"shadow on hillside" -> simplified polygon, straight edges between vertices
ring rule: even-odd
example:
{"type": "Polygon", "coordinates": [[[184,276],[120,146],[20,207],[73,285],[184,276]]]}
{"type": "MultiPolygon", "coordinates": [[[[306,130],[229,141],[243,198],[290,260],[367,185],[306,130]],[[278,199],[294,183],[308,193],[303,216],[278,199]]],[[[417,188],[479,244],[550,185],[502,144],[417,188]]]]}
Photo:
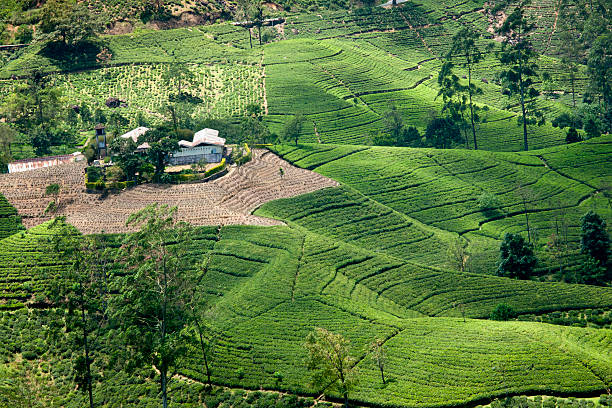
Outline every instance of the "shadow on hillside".
{"type": "Polygon", "coordinates": [[[93,42],[87,42],[74,46],[67,46],[61,43],[48,43],[39,53],[50,60],[59,70],[71,71],[93,67],[99,65],[97,59],[97,55],[101,52],[102,48],[101,44],[93,42]]]}

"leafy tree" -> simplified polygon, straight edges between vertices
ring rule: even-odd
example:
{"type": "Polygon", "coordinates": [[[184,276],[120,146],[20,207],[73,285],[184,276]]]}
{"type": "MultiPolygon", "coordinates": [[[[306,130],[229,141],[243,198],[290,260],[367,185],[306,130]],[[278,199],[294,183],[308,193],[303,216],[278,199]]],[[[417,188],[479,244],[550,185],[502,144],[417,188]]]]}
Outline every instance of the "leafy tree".
{"type": "Polygon", "coordinates": [[[5,98],[1,108],[2,116],[17,129],[25,134],[29,134],[31,143],[39,155],[48,153],[52,145],[60,144],[67,138],[64,130],[60,125],[66,111],[60,88],[53,86],[41,71],[34,71],[27,79],[5,98]]]}
{"type": "Polygon", "coordinates": [[[505,277],[523,279],[527,279],[532,275],[538,259],[534,255],[532,246],[524,240],[524,238],[518,234],[508,233],[504,235],[503,240],[500,246],[500,259],[498,264],[497,275],[505,277]]]}
{"type": "MultiPolygon", "coordinates": [[[[472,73],[476,65],[483,59],[484,53],[476,43],[480,37],[478,33],[468,28],[463,28],[453,38],[450,50],[445,57],[445,61],[440,71],[438,78],[440,89],[438,96],[442,96],[444,101],[443,112],[446,111],[457,123],[465,122],[465,114],[469,117],[475,150],[477,148],[476,125],[480,120],[478,112],[481,108],[473,103],[473,96],[482,94],[482,89],[472,82],[472,73]],[[453,71],[456,64],[468,70],[467,85],[463,85],[453,71]]],[[[468,143],[466,134],[466,145],[468,143]]]]}
{"type": "Polygon", "coordinates": [[[428,123],[425,134],[425,142],[427,146],[438,148],[450,148],[453,144],[461,141],[461,133],[458,125],[449,117],[444,117],[442,118],[434,118],[428,123]]]}
{"type": "Polygon", "coordinates": [[[39,30],[41,39],[53,42],[59,42],[65,46],[75,46],[88,40],[100,32],[101,26],[96,19],[94,14],[88,10],[85,4],[68,0],[48,0],[42,8],[42,12],[40,26],[39,30]]]}
{"type": "Polygon", "coordinates": [[[302,129],[305,118],[302,114],[298,113],[290,120],[286,124],[283,130],[282,134],[284,140],[294,140],[296,145],[298,144],[298,139],[302,129]]]}
{"type": "Polygon", "coordinates": [[[183,86],[186,82],[189,83],[195,80],[195,76],[186,64],[182,63],[179,63],[175,61],[175,62],[168,65],[168,70],[164,71],[162,75],[162,79],[170,86],[175,81],[177,88],[177,94],[180,95],[182,91],[183,86]]]}
{"type": "Polygon", "coordinates": [[[129,123],[129,120],[122,115],[119,111],[113,111],[110,115],[108,121],[108,127],[113,136],[118,136],[122,134],[129,123]]]}
{"type": "Polygon", "coordinates": [[[105,124],[107,121],[106,115],[105,115],[103,110],[99,108],[96,108],[95,112],[94,110],[94,122],[96,123],[105,124]]]}
{"type": "Polygon", "coordinates": [[[580,142],[582,139],[575,128],[571,127],[567,130],[566,137],[566,143],[569,144],[573,143],[580,142]]]}
{"type": "Polygon", "coordinates": [[[600,96],[603,113],[603,120],[606,132],[612,131],[612,37],[612,33],[608,33],[600,36],[596,39],[589,53],[588,60],[589,87],[592,92],[600,96]]]}
{"type": "Polygon", "coordinates": [[[383,384],[386,384],[384,373],[384,368],[386,361],[386,351],[384,347],[384,340],[376,338],[369,346],[369,350],[371,358],[378,368],[381,374],[381,377],[383,384]]]}
{"type": "Polygon", "coordinates": [[[536,123],[541,126],[544,122],[544,117],[534,104],[539,93],[535,86],[538,75],[537,54],[529,39],[530,33],[535,29],[535,25],[527,20],[526,11],[531,0],[519,0],[517,5],[496,32],[503,37],[502,47],[499,57],[502,67],[500,74],[503,83],[508,90],[510,95],[518,99],[521,109],[521,114],[518,122],[523,125],[523,132],[524,150],[528,151],[528,138],[527,125],[536,123]]]}
{"type": "Polygon", "coordinates": [[[387,132],[381,132],[373,136],[373,144],[381,146],[398,146],[407,147],[411,146],[415,147],[419,145],[421,137],[418,130],[414,126],[406,127],[400,114],[395,105],[391,105],[390,109],[385,112],[383,119],[387,132]]]}
{"type": "Polygon", "coordinates": [[[188,302],[194,280],[189,274],[191,263],[189,252],[189,241],[193,231],[188,224],[176,220],[176,207],[171,208],[155,204],[147,207],[129,217],[126,226],[140,228],[136,232],[127,236],[123,244],[121,259],[125,264],[128,272],[121,280],[122,289],[116,300],[113,308],[115,321],[119,322],[123,341],[128,345],[126,361],[129,368],[152,364],[160,372],[160,385],[163,407],[167,408],[168,373],[178,365],[188,349],[183,334],[189,320],[188,302]]]}
{"type": "Polygon", "coordinates": [[[605,266],[601,264],[598,260],[589,255],[587,255],[585,260],[581,263],[576,275],[576,283],[579,283],[595,285],[606,285],[610,283],[611,278],[610,274],[605,266]]]}
{"type": "Polygon", "coordinates": [[[504,303],[502,303],[497,305],[490,315],[490,319],[500,321],[506,321],[516,316],[516,314],[512,307],[504,303]]]}
{"type": "Polygon", "coordinates": [[[91,368],[96,350],[94,346],[99,330],[103,323],[107,321],[107,307],[109,291],[108,284],[108,276],[106,268],[108,252],[101,249],[102,244],[100,236],[82,236],[72,226],[65,224],[63,220],[56,219],[56,222],[62,222],[61,232],[53,237],[54,252],[62,253],[62,257],[69,262],[68,268],[62,270],[58,279],[54,279],[49,290],[49,297],[53,300],[54,304],[66,310],[65,321],[67,331],[80,332],[78,344],[83,350],[83,355],[75,361],[76,380],[80,389],[88,394],[90,408],[94,407],[93,396],[93,376],[91,368]]]}
{"type": "Polygon", "coordinates": [[[13,129],[6,123],[0,123],[0,172],[5,170],[8,163],[12,160],[11,145],[14,142],[17,135],[17,132],[13,129]]]}
{"type": "Polygon", "coordinates": [[[309,333],[303,346],[307,349],[308,355],[306,363],[307,368],[313,373],[313,385],[319,387],[324,387],[324,391],[328,389],[337,391],[344,397],[347,408],[348,404],[349,393],[355,385],[356,378],[355,359],[349,355],[349,348],[350,342],[341,335],[332,333],[322,328],[316,328],[313,332],[309,333]]]}
{"type": "Polygon", "coordinates": [[[45,211],[46,212],[56,212],[59,208],[59,195],[61,190],[61,186],[59,184],[55,183],[47,186],[45,190],[45,195],[54,197],[53,201],[51,202],[45,211]]]}
{"type": "Polygon", "coordinates": [[[581,223],[581,251],[589,255],[599,262],[603,266],[607,265],[610,246],[610,238],[606,228],[606,223],[601,216],[592,211],[589,211],[580,219],[581,223]]]}
{"type": "Polygon", "coordinates": [[[158,180],[164,172],[165,168],[169,161],[169,154],[178,150],[179,148],[177,140],[175,138],[169,137],[174,133],[166,126],[162,126],[148,131],[138,139],[138,143],[147,142],[150,146],[146,153],[146,156],[148,160],[155,168],[154,178],[158,180]]]}

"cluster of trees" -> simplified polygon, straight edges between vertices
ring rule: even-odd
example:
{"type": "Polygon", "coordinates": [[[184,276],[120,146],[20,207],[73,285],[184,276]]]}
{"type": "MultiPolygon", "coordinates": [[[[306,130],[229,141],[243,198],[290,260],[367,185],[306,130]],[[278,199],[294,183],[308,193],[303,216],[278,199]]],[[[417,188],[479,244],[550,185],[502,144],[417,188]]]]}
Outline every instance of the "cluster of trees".
{"type": "MultiPolygon", "coordinates": [[[[560,31],[563,38],[560,50],[563,69],[570,82],[574,110],[570,113],[563,113],[552,121],[553,125],[568,129],[566,142],[571,143],[582,139],[576,129],[584,129],[586,138],[594,137],[612,131],[612,88],[610,79],[612,75],[612,12],[608,3],[601,1],[563,0],[560,9],[559,24],[567,29],[560,31]],[[583,96],[583,104],[577,107],[575,86],[581,64],[587,66],[588,86],[583,96]]],[[[474,102],[475,97],[484,93],[474,80],[474,72],[489,53],[494,53],[492,43],[484,47],[480,33],[470,28],[462,28],[453,38],[438,75],[439,94],[442,100],[441,117],[435,117],[430,120],[425,133],[421,138],[416,128],[405,126],[395,106],[384,115],[385,130],[373,136],[373,143],[377,145],[447,148],[463,144],[467,148],[478,149],[477,129],[480,123],[486,122],[488,107],[474,102]],[[459,78],[458,69],[467,74],[459,78]]],[[[495,31],[501,42],[501,46],[496,52],[501,68],[498,78],[502,94],[507,95],[520,109],[517,119],[523,130],[523,149],[529,150],[529,126],[534,125],[542,126],[545,122],[544,115],[537,103],[542,81],[551,82],[550,74],[540,74],[539,56],[531,41],[531,37],[536,27],[528,15],[530,0],[518,0],[513,6],[501,25],[495,31]]],[[[499,7],[506,7],[508,2],[502,2],[491,13],[499,12],[499,7]]]]}
{"type": "MultiPolygon", "coordinates": [[[[589,211],[580,219],[581,225],[581,234],[580,249],[584,258],[575,275],[574,282],[598,285],[610,285],[612,281],[612,264],[610,260],[610,238],[605,220],[593,211],[589,211]]],[[[500,248],[500,256],[497,271],[498,276],[522,279],[529,279],[535,275],[535,270],[538,264],[538,260],[534,252],[534,239],[526,240],[522,235],[513,233],[506,233],[503,238],[500,248]]]]}
{"type": "Polygon", "coordinates": [[[88,9],[86,3],[67,0],[47,0],[35,13],[30,10],[41,4],[27,0],[8,0],[0,10],[0,21],[7,21],[19,27],[13,35],[7,31],[5,24],[0,24],[0,38],[2,43],[28,44],[34,40],[60,45],[67,48],[77,48],[97,35],[102,30],[103,26],[97,16],[88,9]]]}
{"type": "Polygon", "coordinates": [[[137,232],[126,236],[118,253],[112,253],[99,236],[82,236],[68,224],[63,224],[62,233],[56,236],[50,244],[63,255],[69,265],[53,283],[47,294],[55,306],[64,309],[66,330],[79,334],[74,338],[75,346],[82,350],[82,357],[75,362],[76,381],[80,389],[89,395],[89,406],[93,408],[93,381],[104,381],[91,370],[94,365],[99,368],[108,365],[129,371],[152,366],[158,370],[163,407],[167,407],[168,377],[180,363],[180,359],[190,350],[200,354],[210,387],[211,369],[210,363],[215,335],[209,327],[210,315],[197,287],[197,275],[206,272],[207,263],[199,265],[189,256],[190,240],[194,233],[192,226],[176,221],[176,208],[152,205],[132,215],[127,224],[138,228],[137,232]],[[103,356],[101,345],[96,343],[112,332],[116,346],[114,357],[103,356]],[[120,277],[110,275],[112,262],[120,262],[126,266],[128,272],[120,277]]]}
{"type": "MultiPolygon", "coordinates": [[[[47,298],[55,307],[63,311],[65,330],[74,334],[70,339],[83,355],[74,361],[75,379],[78,389],[87,394],[90,408],[94,407],[94,382],[103,382],[104,378],[96,373],[105,367],[129,371],[152,367],[157,371],[162,407],[168,407],[168,382],[187,356],[191,359],[199,358],[206,374],[208,388],[212,387],[211,377],[215,344],[220,335],[211,326],[215,313],[203,296],[205,292],[199,285],[200,279],[207,271],[210,259],[198,260],[190,255],[194,226],[176,220],[176,207],[171,208],[154,204],[130,216],[126,224],[136,228],[135,232],[124,237],[119,248],[106,242],[108,238],[98,235],[83,236],[60,218],[53,220],[62,231],[48,242],[49,249],[61,253],[66,267],[47,290],[47,298]],[[112,336],[113,356],[105,355],[102,342],[109,342],[108,335],[112,336]],[[118,262],[125,266],[125,272],[117,276],[112,266],[118,262]]],[[[336,392],[342,395],[348,406],[349,394],[356,384],[356,361],[351,355],[350,342],[342,336],[321,328],[317,328],[306,337],[304,345],[308,355],[304,366],[313,373],[311,385],[326,392],[336,392]]],[[[385,375],[386,352],[383,339],[375,339],[368,347],[366,351],[380,373],[383,384],[387,382],[385,375]]]]}

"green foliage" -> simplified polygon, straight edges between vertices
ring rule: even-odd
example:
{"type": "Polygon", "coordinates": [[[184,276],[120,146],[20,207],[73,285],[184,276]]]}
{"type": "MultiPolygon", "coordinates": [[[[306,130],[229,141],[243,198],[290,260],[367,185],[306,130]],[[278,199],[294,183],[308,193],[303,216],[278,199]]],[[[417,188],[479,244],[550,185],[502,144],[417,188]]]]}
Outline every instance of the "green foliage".
{"type": "Polygon", "coordinates": [[[571,127],[570,127],[567,132],[566,137],[566,143],[568,144],[580,142],[582,139],[575,128],[571,127]]]}
{"type": "Polygon", "coordinates": [[[100,25],[95,19],[95,15],[89,12],[85,4],[65,0],[49,0],[43,5],[40,28],[40,39],[52,42],[58,42],[65,46],[74,47],[88,40],[96,35],[101,29],[100,25]]]}
{"type": "Polygon", "coordinates": [[[306,363],[307,368],[313,372],[313,385],[318,389],[337,391],[344,397],[347,408],[349,393],[355,385],[356,368],[354,368],[355,360],[350,356],[349,351],[350,341],[346,340],[342,335],[333,333],[323,328],[316,328],[314,332],[309,333],[304,344],[308,352],[308,357],[306,363]]]}
{"type": "Polygon", "coordinates": [[[529,38],[530,33],[536,28],[529,20],[525,12],[531,0],[520,0],[496,32],[503,36],[502,50],[499,56],[503,67],[500,73],[500,77],[512,96],[516,98],[520,104],[522,113],[519,117],[519,121],[523,126],[523,134],[524,150],[528,151],[528,144],[527,125],[537,123],[541,126],[544,122],[544,118],[534,102],[539,93],[535,86],[538,74],[537,54],[529,38]]]}
{"type": "Polygon", "coordinates": [[[304,123],[305,119],[302,114],[298,114],[293,117],[286,123],[282,133],[283,140],[290,141],[294,141],[297,146],[298,142],[298,139],[304,123]]]}
{"type": "Polygon", "coordinates": [[[483,211],[488,211],[496,209],[500,207],[501,203],[496,195],[492,194],[491,192],[485,191],[478,198],[477,204],[479,208],[483,211]]]}
{"type": "Polygon", "coordinates": [[[451,148],[455,143],[461,142],[461,133],[459,125],[450,117],[433,118],[428,124],[424,136],[424,144],[429,147],[433,147],[443,149],[451,148]]]}
{"type": "Polygon", "coordinates": [[[140,229],[126,238],[122,257],[126,266],[133,271],[123,279],[121,296],[116,299],[113,314],[123,329],[123,341],[130,345],[130,357],[126,364],[135,366],[152,363],[161,373],[160,384],[163,405],[167,407],[167,390],[168,372],[179,365],[181,358],[188,352],[181,334],[187,323],[188,313],[186,308],[191,280],[186,273],[190,262],[188,257],[189,241],[192,231],[190,226],[176,221],[176,208],[153,205],[133,214],[126,223],[140,229]]]}
{"type": "Polygon", "coordinates": [[[534,254],[531,245],[527,243],[521,235],[509,233],[504,235],[503,241],[500,246],[500,258],[497,271],[498,276],[522,279],[528,279],[533,275],[533,271],[537,263],[537,259],[534,254]]]}
{"type": "Polygon", "coordinates": [[[581,226],[581,251],[589,255],[597,261],[603,266],[607,265],[610,247],[610,238],[606,228],[606,221],[599,215],[592,211],[588,211],[580,220],[581,226]]]}
{"type": "Polygon", "coordinates": [[[503,303],[499,303],[491,313],[490,318],[492,320],[502,321],[506,321],[516,317],[516,314],[512,308],[513,307],[503,303]]]}

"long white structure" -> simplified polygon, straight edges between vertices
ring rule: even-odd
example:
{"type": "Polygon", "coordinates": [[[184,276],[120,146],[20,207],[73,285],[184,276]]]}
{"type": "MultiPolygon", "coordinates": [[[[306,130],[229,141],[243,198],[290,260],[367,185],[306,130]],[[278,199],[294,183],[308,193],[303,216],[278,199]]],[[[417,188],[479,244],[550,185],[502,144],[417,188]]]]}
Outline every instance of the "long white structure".
{"type": "Polygon", "coordinates": [[[86,159],[79,151],[68,155],[51,156],[18,160],[8,164],[8,169],[9,173],[14,173],[28,171],[41,168],[50,167],[58,165],[78,161],[86,159]]]}
{"type": "Polygon", "coordinates": [[[179,165],[196,163],[203,159],[210,163],[216,163],[222,161],[223,152],[225,143],[225,139],[218,136],[219,131],[213,129],[205,128],[195,133],[191,142],[184,140],[179,141],[179,145],[181,149],[173,153],[170,158],[170,164],[175,165],[179,165]]]}

